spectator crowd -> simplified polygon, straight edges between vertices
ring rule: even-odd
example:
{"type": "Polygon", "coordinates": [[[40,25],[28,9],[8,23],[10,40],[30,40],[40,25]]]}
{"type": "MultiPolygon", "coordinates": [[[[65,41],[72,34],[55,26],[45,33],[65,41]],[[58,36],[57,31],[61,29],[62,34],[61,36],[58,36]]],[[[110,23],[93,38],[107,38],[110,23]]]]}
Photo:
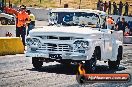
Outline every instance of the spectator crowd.
{"type": "Polygon", "coordinates": [[[108,14],[111,15],[111,14],[116,15],[121,15],[128,16],[129,14],[128,15],[129,10],[129,6],[131,6],[127,3],[129,2],[123,3],[121,0],[120,3],[117,4],[116,2],[110,2],[112,1],[106,2],[108,1],[103,2],[102,0],[98,0],[97,5],[97,10],[103,11],[106,12],[108,11],[108,14]],[[123,14],[123,7],[125,10],[123,14]]]}
{"type": "Polygon", "coordinates": [[[127,21],[125,21],[125,18],[123,17],[122,18],[118,17],[118,19],[116,20],[116,22],[114,21],[114,19],[112,18],[112,16],[108,16],[107,23],[108,23],[108,29],[111,29],[111,30],[122,30],[123,31],[123,34],[124,36],[132,36],[132,21],[129,21],[127,22],[127,21]],[[120,19],[121,19],[121,20],[120,19]]]}
{"type": "MultiPolygon", "coordinates": [[[[104,11],[104,12],[108,12],[108,15],[117,15],[122,16],[120,15],[127,16],[132,16],[128,14],[130,6],[128,3],[128,2],[123,3],[121,0],[119,3],[109,1],[107,2],[108,1],[103,2],[102,0],[98,0],[97,5],[97,10],[104,11]]],[[[125,21],[125,20],[124,16],[121,20],[120,16],[117,20],[113,21],[115,20],[111,17],[113,16],[109,16],[107,20],[108,26],[109,29],[122,30],[123,31],[123,35],[126,36],[132,36],[132,21],[127,21],[129,22],[125,21]]]]}

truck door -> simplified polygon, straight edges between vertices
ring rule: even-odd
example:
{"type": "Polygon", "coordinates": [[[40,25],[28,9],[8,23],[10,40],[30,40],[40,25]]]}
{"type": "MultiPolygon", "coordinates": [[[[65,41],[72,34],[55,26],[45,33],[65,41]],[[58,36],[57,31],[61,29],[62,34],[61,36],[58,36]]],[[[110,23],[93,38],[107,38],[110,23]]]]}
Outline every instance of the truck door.
{"type": "Polygon", "coordinates": [[[112,36],[110,32],[106,32],[105,34],[104,32],[104,52],[105,56],[104,54],[105,59],[110,59],[112,56],[112,40],[111,36],[112,36]]]}

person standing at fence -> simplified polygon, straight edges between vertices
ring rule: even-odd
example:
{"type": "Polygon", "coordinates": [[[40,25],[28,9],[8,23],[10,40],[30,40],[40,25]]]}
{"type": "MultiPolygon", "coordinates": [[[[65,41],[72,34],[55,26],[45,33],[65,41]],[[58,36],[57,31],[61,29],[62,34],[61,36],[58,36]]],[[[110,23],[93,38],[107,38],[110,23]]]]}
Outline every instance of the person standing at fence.
{"type": "Polygon", "coordinates": [[[22,5],[21,7],[20,5],[20,10],[17,15],[17,19],[16,28],[16,37],[20,37],[21,35],[23,44],[25,47],[25,42],[26,28],[26,22],[28,19],[28,14],[26,12],[26,6],[22,5]]]}
{"type": "Polygon", "coordinates": [[[35,18],[34,14],[32,14],[30,10],[27,10],[28,15],[29,17],[28,21],[29,21],[28,25],[27,36],[28,36],[30,30],[32,30],[35,26],[35,18]]]}
{"type": "Polygon", "coordinates": [[[117,6],[115,2],[113,2],[113,15],[117,15],[117,6]]]}
{"type": "Polygon", "coordinates": [[[105,0],[104,7],[104,12],[108,11],[107,10],[108,5],[106,1],[105,0]]]}
{"type": "Polygon", "coordinates": [[[108,4],[108,14],[111,15],[111,1],[109,1],[108,4]]]}
{"type": "Polygon", "coordinates": [[[123,5],[122,1],[120,1],[119,6],[119,15],[122,15],[122,11],[123,5]]]}
{"type": "Polygon", "coordinates": [[[125,11],[124,15],[128,16],[128,8],[129,6],[127,1],[125,4],[125,11]]]}
{"type": "Polygon", "coordinates": [[[98,0],[97,5],[97,10],[100,10],[101,2],[102,1],[98,0]]]}
{"type": "Polygon", "coordinates": [[[117,23],[116,26],[116,30],[122,30],[123,31],[123,35],[125,35],[125,29],[128,28],[128,24],[129,23],[125,22],[125,18],[121,18],[123,19],[117,23]]]}
{"type": "Polygon", "coordinates": [[[103,11],[103,7],[104,7],[103,1],[100,1],[100,11],[103,11]]]}

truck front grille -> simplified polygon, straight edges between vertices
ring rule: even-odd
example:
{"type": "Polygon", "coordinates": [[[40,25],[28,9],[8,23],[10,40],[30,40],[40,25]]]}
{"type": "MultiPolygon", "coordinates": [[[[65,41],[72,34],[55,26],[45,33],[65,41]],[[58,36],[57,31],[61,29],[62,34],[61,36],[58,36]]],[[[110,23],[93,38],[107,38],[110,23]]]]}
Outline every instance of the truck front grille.
{"type": "Polygon", "coordinates": [[[81,38],[75,37],[71,37],[63,36],[65,37],[55,36],[36,36],[44,40],[46,39],[53,40],[71,40],[80,39],[84,39],[80,37],[81,38]]]}
{"type": "Polygon", "coordinates": [[[56,40],[54,39],[59,40],[72,40],[74,38],[72,37],[65,37],[53,36],[36,36],[41,38],[43,39],[47,39],[54,40],[52,39],[56,40]]]}
{"type": "Polygon", "coordinates": [[[67,44],[56,44],[46,43],[44,44],[38,49],[41,50],[54,51],[63,51],[70,52],[71,50],[71,46],[67,44]]]}

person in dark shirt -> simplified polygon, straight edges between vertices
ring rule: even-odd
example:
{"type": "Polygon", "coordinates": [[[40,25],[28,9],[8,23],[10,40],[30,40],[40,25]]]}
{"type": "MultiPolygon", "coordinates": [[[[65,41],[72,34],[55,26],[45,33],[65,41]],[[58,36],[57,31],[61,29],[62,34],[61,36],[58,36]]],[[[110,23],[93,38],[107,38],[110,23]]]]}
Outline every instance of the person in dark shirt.
{"type": "Polygon", "coordinates": [[[117,6],[115,2],[113,2],[113,15],[117,15],[117,6]]]}
{"type": "Polygon", "coordinates": [[[129,6],[127,1],[125,4],[125,11],[124,15],[128,16],[128,8],[129,6]]]}
{"type": "Polygon", "coordinates": [[[122,21],[119,21],[116,25],[116,29],[118,30],[122,30],[123,32],[123,36],[125,33],[125,29],[128,28],[128,24],[129,23],[125,22],[125,18],[122,18],[122,21]]]}
{"type": "Polygon", "coordinates": [[[98,0],[97,5],[97,10],[100,10],[101,2],[102,1],[98,0]]]}
{"type": "Polygon", "coordinates": [[[108,11],[107,10],[108,5],[106,1],[105,0],[104,7],[104,12],[108,11]]]}
{"type": "Polygon", "coordinates": [[[119,15],[122,15],[122,11],[123,5],[122,1],[120,1],[119,6],[119,15]]]}
{"type": "Polygon", "coordinates": [[[104,5],[103,1],[100,1],[100,11],[103,11],[103,7],[104,5]]]}
{"type": "Polygon", "coordinates": [[[109,1],[108,6],[108,14],[111,15],[111,1],[109,1]]]}

